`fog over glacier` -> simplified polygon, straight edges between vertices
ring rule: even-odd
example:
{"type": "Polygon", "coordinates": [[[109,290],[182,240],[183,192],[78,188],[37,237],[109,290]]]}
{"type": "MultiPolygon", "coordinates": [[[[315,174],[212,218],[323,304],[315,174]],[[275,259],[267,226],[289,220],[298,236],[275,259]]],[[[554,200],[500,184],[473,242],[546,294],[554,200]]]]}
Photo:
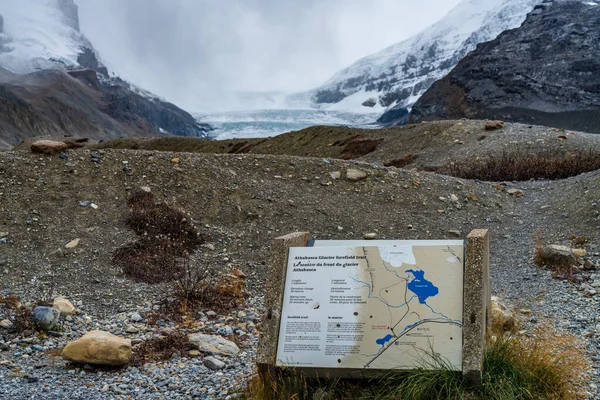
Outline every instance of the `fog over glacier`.
{"type": "Polygon", "coordinates": [[[406,0],[232,0],[224,1],[194,0],[76,0],[80,12],[81,30],[92,42],[109,68],[128,80],[170,100],[193,109],[224,109],[232,107],[232,102],[239,101],[238,92],[292,92],[308,90],[319,85],[341,69],[362,57],[405,39],[431,25],[456,5],[460,0],[422,0],[418,2],[406,0]]]}

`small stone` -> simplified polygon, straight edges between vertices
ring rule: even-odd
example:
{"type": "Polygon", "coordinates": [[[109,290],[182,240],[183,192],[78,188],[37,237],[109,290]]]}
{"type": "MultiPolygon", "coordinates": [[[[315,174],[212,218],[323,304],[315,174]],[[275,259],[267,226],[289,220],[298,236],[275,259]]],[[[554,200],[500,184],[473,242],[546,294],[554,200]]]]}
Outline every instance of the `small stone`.
{"type": "Polygon", "coordinates": [[[595,270],[596,268],[596,264],[592,261],[588,259],[587,261],[586,259],[583,265],[584,270],[590,271],[591,270],[595,270]]]}
{"type": "Polygon", "coordinates": [[[200,351],[196,350],[191,350],[188,352],[188,356],[191,357],[199,357],[201,355],[200,351]]]}
{"type": "Polygon", "coordinates": [[[207,311],[206,314],[207,317],[212,318],[216,316],[218,314],[214,311],[210,310],[211,311],[207,311]]]}
{"type": "Polygon", "coordinates": [[[139,322],[143,320],[143,317],[138,313],[134,313],[130,316],[130,320],[134,322],[139,322]]]}
{"type": "Polygon", "coordinates": [[[42,306],[37,306],[33,311],[31,317],[31,321],[41,329],[45,331],[49,331],[56,327],[58,324],[60,314],[59,311],[54,308],[42,306]]]}
{"type": "Polygon", "coordinates": [[[247,276],[244,272],[239,269],[235,268],[234,267],[231,274],[235,277],[241,279],[245,279],[247,276]]]}
{"type": "Polygon", "coordinates": [[[511,195],[517,197],[522,197],[526,194],[521,190],[517,189],[509,189],[505,191],[511,195]]]}
{"type": "Polygon", "coordinates": [[[125,330],[126,333],[134,334],[139,332],[139,329],[132,325],[127,325],[126,329],[125,330]]]}
{"type": "Polygon", "coordinates": [[[10,234],[7,232],[0,232],[0,238],[4,238],[8,236],[10,234]]]}
{"type": "Polygon", "coordinates": [[[65,247],[67,249],[75,249],[78,245],[80,243],[80,239],[78,238],[76,239],[75,239],[66,244],[65,247]]]}
{"type": "Polygon", "coordinates": [[[597,293],[598,292],[594,289],[589,289],[585,291],[585,297],[592,297],[596,295],[597,293]]]}
{"type": "Polygon", "coordinates": [[[13,324],[10,320],[6,319],[5,319],[1,321],[0,322],[0,328],[6,329],[10,329],[13,325],[13,324]]]}
{"type": "Polygon", "coordinates": [[[56,297],[53,302],[53,308],[57,309],[59,311],[60,315],[64,317],[72,315],[74,315],[76,311],[76,309],[73,305],[68,299],[61,297],[56,297]]]}
{"type": "Polygon", "coordinates": [[[72,362],[105,365],[111,365],[118,366],[127,364],[131,356],[131,341],[111,334],[112,333],[101,331],[92,331],[87,333],[79,339],[68,344],[64,349],[62,353],[62,358],[72,362]]]}
{"type": "Polygon", "coordinates": [[[180,164],[180,160],[181,162],[180,158],[177,157],[172,159],[171,158],[171,162],[174,164],[180,164]]]}
{"type": "Polygon", "coordinates": [[[341,178],[341,171],[332,171],[334,172],[330,172],[329,174],[332,180],[337,180],[341,178]]]}
{"type": "Polygon", "coordinates": [[[205,244],[204,243],[203,247],[208,249],[209,250],[213,251],[215,250],[215,246],[213,244],[209,243],[205,244]]]}
{"type": "Polygon", "coordinates": [[[376,233],[367,233],[364,235],[364,239],[367,240],[372,240],[376,239],[377,236],[376,233]]]}
{"type": "Polygon", "coordinates": [[[359,181],[366,178],[368,175],[367,173],[361,170],[357,169],[352,169],[352,168],[347,170],[346,175],[347,180],[352,181],[352,182],[359,181]]]}
{"type": "Polygon", "coordinates": [[[587,255],[587,251],[585,249],[579,248],[573,248],[572,251],[575,256],[579,258],[580,257],[584,257],[587,255]]]}
{"type": "Polygon", "coordinates": [[[90,206],[92,209],[98,209],[98,205],[94,204],[96,203],[91,203],[90,206]]]}
{"type": "Polygon", "coordinates": [[[206,357],[203,362],[206,367],[212,370],[219,370],[225,368],[225,363],[219,360],[214,357],[206,357]]]}
{"type": "Polygon", "coordinates": [[[200,351],[205,353],[218,354],[232,356],[239,353],[239,349],[236,344],[217,335],[209,335],[198,333],[187,335],[191,346],[200,351]]]}
{"type": "Polygon", "coordinates": [[[504,128],[505,125],[503,121],[495,120],[487,120],[485,124],[485,130],[495,130],[504,128]]]}
{"type": "Polygon", "coordinates": [[[451,201],[456,202],[459,200],[457,196],[455,194],[451,194],[450,199],[451,201]]]}
{"type": "Polygon", "coordinates": [[[147,186],[143,186],[139,189],[142,191],[147,193],[151,193],[151,188],[147,186]]]}

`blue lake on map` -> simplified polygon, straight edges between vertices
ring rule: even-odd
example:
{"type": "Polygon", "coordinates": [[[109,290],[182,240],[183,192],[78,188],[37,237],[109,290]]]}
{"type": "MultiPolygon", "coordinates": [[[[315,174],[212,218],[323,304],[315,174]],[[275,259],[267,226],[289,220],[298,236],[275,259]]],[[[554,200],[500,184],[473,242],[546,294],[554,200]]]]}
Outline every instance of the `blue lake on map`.
{"type": "Polygon", "coordinates": [[[435,296],[439,293],[439,289],[431,282],[425,279],[425,271],[419,270],[414,270],[406,270],[405,272],[413,274],[414,278],[409,282],[407,286],[409,290],[410,290],[418,296],[419,303],[426,304],[427,298],[435,296]]]}
{"type": "Polygon", "coordinates": [[[393,335],[389,334],[384,337],[376,340],[376,344],[380,345],[380,346],[384,347],[386,343],[390,341],[393,337],[393,335]]]}

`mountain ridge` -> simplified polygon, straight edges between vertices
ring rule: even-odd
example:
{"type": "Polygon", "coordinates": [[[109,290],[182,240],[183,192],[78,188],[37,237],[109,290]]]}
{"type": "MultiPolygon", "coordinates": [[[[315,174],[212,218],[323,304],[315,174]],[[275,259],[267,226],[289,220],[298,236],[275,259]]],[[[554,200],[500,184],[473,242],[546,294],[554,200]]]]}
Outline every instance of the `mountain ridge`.
{"type": "Polygon", "coordinates": [[[413,107],[410,118],[413,121],[440,119],[475,118],[502,119],[509,121],[545,125],[560,128],[600,133],[600,78],[597,73],[600,69],[600,7],[594,2],[562,1],[538,5],[519,28],[504,32],[492,41],[481,44],[455,67],[449,75],[434,84],[413,107]]]}
{"type": "Polygon", "coordinates": [[[317,106],[348,101],[350,97],[358,97],[353,103],[363,102],[366,107],[378,105],[385,108],[390,112],[397,113],[399,108],[409,108],[431,84],[445,75],[480,42],[492,39],[505,30],[516,27],[524,20],[527,13],[543,0],[464,0],[441,20],[420,33],[408,39],[369,56],[363,58],[339,72],[318,88],[311,91],[312,100],[317,106]]]}
{"type": "Polygon", "coordinates": [[[160,136],[173,134],[177,135],[205,137],[212,128],[207,124],[198,123],[192,115],[172,104],[109,73],[92,44],[80,31],[77,3],[72,0],[20,0],[9,8],[10,13],[3,13],[0,34],[0,97],[4,105],[0,110],[0,140],[11,145],[34,136],[83,136],[98,140],[127,136],[160,136]]]}

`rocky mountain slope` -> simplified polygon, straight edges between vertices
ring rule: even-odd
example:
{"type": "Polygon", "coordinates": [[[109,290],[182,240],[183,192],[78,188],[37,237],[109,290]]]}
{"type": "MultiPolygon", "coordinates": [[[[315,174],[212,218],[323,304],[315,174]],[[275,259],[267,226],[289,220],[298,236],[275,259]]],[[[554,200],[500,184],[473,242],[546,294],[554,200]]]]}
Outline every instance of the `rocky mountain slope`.
{"type": "MultiPolygon", "coordinates": [[[[582,149],[600,147],[600,136],[596,135],[521,124],[506,124],[503,129],[492,131],[485,130],[485,121],[437,121],[375,130],[325,126],[317,126],[264,139],[212,140],[174,137],[156,138],[127,138],[111,140],[91,147],[98,149],[119,149],[197,153],[289,155],[305,157],[319,157],[361,161],[375,163],[379,165],[402,165],[406,168],[435,171],[453,161],[470,160],[478,157],[483,158],[505,152],[520,152],[532,154],[553,154],[557,156],[582,149]]],[[[16,147],[27,151],[30,142],[16,147]]]]}
{"type": "Polygon", "coordinates": [[[312,99],[316,104],[337,103],[362,104],[366,107],[380,106],[390,110],[380,118],[380,122],[386,123],[407,115],[406,108],[411,106],[427,89],[431,84],[445,75],[479,43],[493,39],[504,30],[516,27],[524,20],[525,16],[540,0],[464,0],[441,20],[416,36],[360,60],[338,73],[322,86],[312,91],[312,99]]]}
{"type": "Polygon", "coordinates": [[[495,40],[479,45],[476,50],[463,59],[447,76],[433,85],[414,106],[410,117],[413,121],[439,119],[474,118],[493,118],[600,133],[600,6],[595,2],[564,1],[539,5],[528,17],[520,28],[504,32],[495,40]]]}
{"type": "Polygon", "coordinates": [[[164,101],[109,74],[107,69],[100,61],[92,45],[80,31],[77,5],[71,0],[25,0],[12,3],[4,10],[0,30],[0,128],[0,143],[14,145],[27,138],[34,136],[56,135],[82,136],[98,139],[104,139],[125,136],[155,136],[169,134],[189,136],[204,136],[211,128],[205,124],[198,124],[190,114],[169,103],[164,101]]]}

